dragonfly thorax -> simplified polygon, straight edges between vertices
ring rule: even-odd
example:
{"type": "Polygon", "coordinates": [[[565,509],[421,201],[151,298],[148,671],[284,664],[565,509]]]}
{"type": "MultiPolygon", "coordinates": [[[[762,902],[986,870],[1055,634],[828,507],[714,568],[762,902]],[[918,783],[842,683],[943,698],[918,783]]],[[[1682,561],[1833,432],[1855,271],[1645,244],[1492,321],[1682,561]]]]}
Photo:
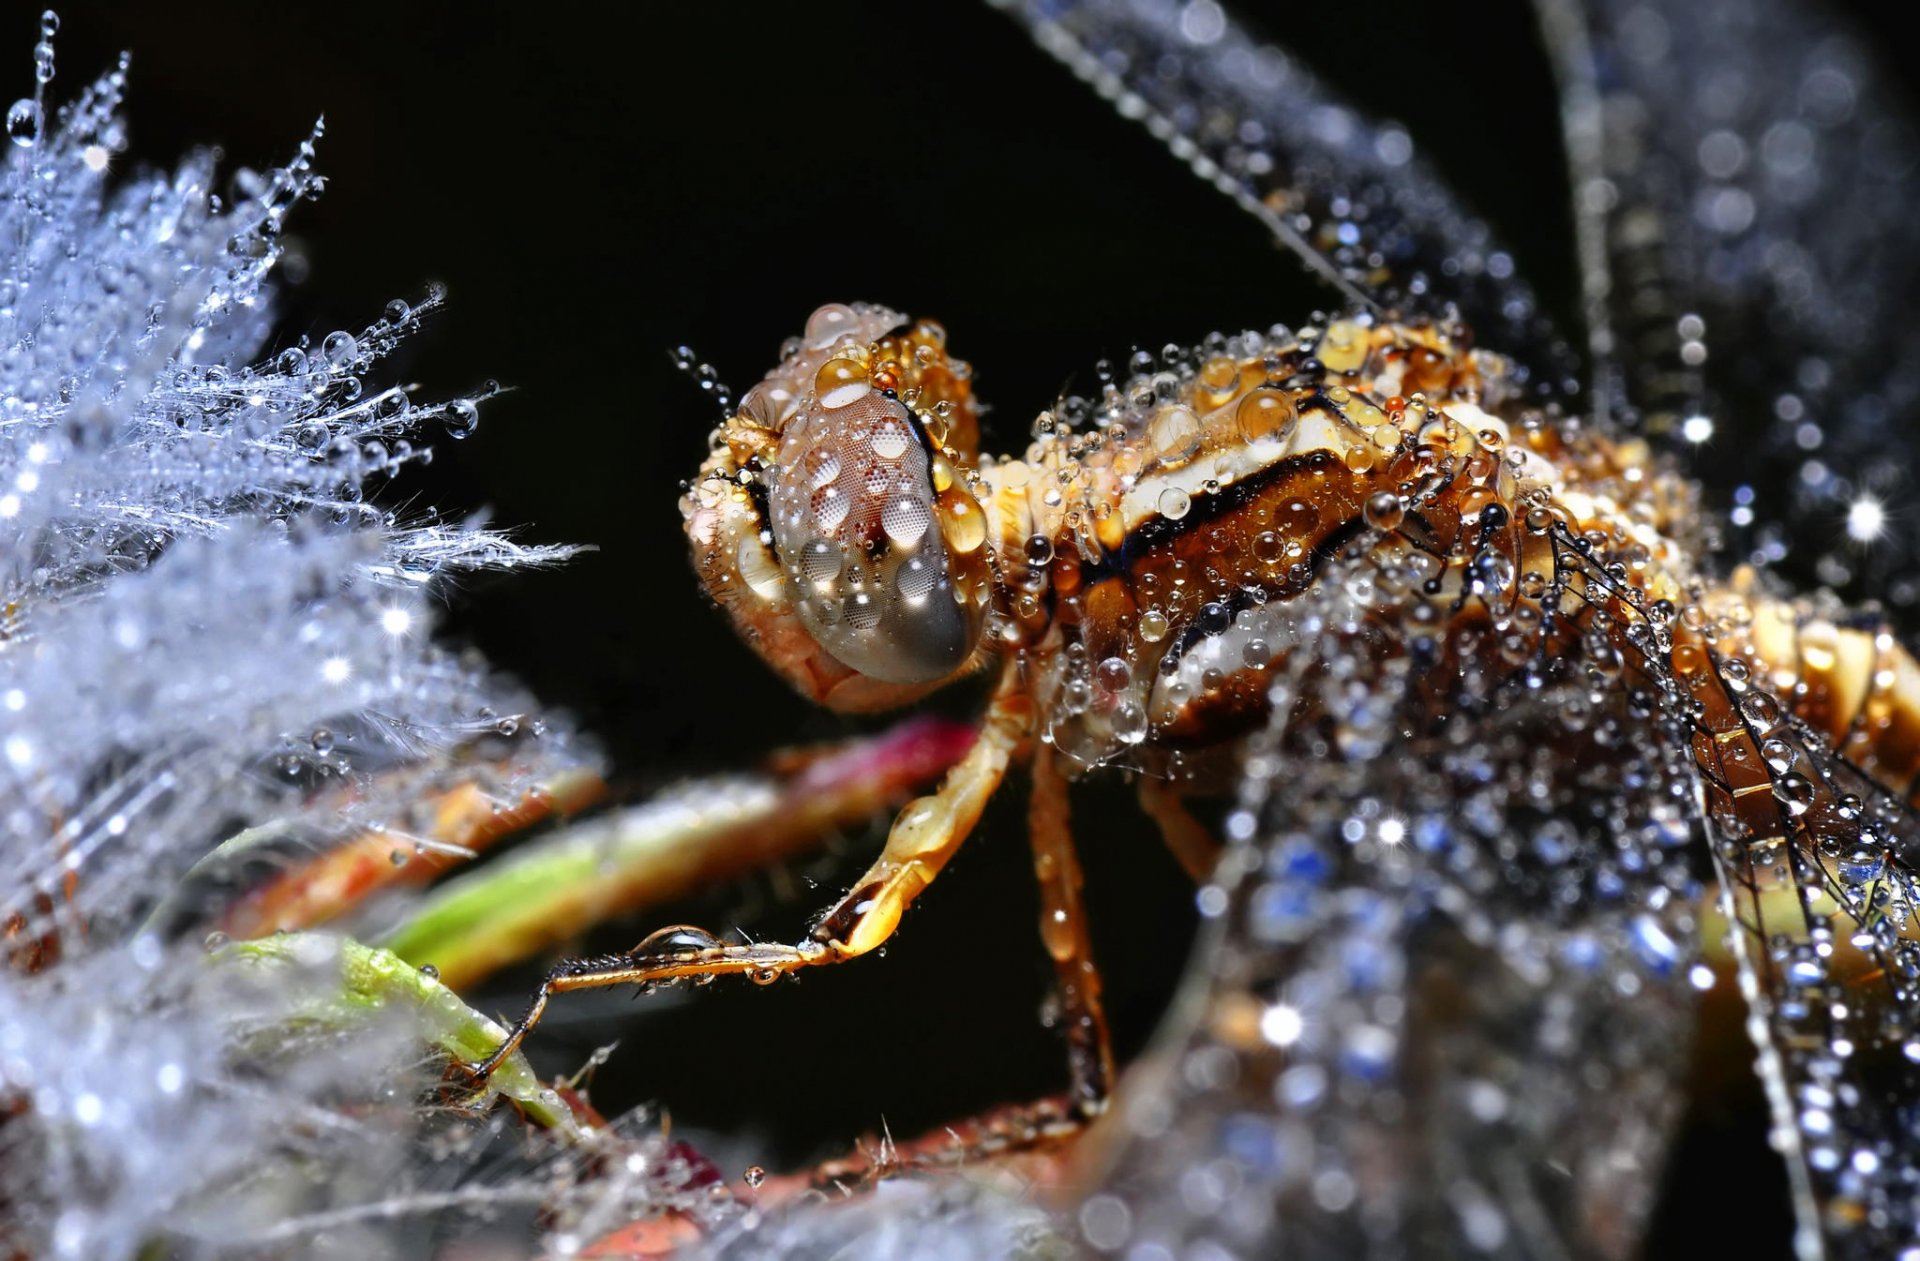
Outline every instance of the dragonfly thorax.
{"type": "Polygon", "coordinates": [[[1008,638],[1033,655],[1047,738],[1084,766],[1114,762],[1184,778],[1264,722],[1272,671],[1287,657],[1289,603],[1320,581],[1342,548],[1358,543],[1394,553],[1395,576],[1407,586],[1469,580],[1436,563],[1411,538],[1478,532],[1510,589],[1518,577],[1521,498],[1552,482],[1560,439],[1514,396],[1505,359],[1467,348],[1458,329],[1349,319],[1318,328],[1217,337],[1195,350],[1165,354],[1094,399],[1062,403],[1020,460],[981,459],[978,481],[994,530],[1008,638]]]}

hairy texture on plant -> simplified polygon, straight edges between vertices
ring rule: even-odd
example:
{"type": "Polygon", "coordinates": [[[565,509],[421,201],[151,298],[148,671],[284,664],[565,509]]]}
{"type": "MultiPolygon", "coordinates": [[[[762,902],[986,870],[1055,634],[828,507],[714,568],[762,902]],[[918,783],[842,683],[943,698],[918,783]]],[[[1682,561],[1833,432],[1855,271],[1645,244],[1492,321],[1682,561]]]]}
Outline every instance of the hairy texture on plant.
{"type": "Polygon", "coordinates": [[[313,1021],[285,1024],[287,991],[319,992],[335,975],[322,958],[272,975],[201,967],[198,960],[151,946],[130,955],[104,952],[56,970],[32,987],[0,986],[0,1046],[8,1082],[32,1107],[0,1126],[0,1155],[6,1171],[6,1242],[41,1256],[112,1257],[129,1255],[146,1239],[170,1235],[177,1250],[194,1256],[197,1243],[231,1242],[269,1230],[284,1214],[370,1193],[403,1171],[416,1121],[410,1105],[427,1068],[404,1017],[329,1028],[313,1021]],[[233,1056],[250,1038],[274,1038],[274,1055],[248,1057],[274,1071],[237,1073],[233,1056]],[[335,1171],[329,1178],[310,1180],[315,1170],[335,1171]],[[356,1104],[350,1121],[336,1109],[356,1104]]]}
{"type": "Polygon", "coordinates": [[[415,1101],[436,1070],[418,1012],[333,1029],[310,1019],[341,987],[337,968],[281,969],[269,983],[210,966],[141,925],[189,867],[228,834],[269,823],[308,839],[385,828],[405,854],[413,812],[435,787],[465,781],[507,800],[586,757],[480,660],[434,644],[432,597],[449,575],[554,563],[572,549],[524,546],[478,525],[399,517],[367,502],[382,480],[426,456],[425,435],[466,436],[487,393],[422,404],[371,379],[380,361],[442,301],[395,302],[369,327],[276,346],[270,288],[284,216],[321,187],[310,138],[282,169],[237,173],[231,200],[214,195],[212,156],[195,153],[170,172],[116,173],[126,61],[55,114],[47,103],[57,18],[43,17],[34,95],[13,104],[0,160],[0,930],[9,966],[0,974],[0,1251],[95,1258],[129,1256],[165,1237],[176,1255],[298,1249],[371,1257],[367,1231],[415,1211],[545,1197],[549,1184],[469,1192],[461,1144],[420,1142],[434,1115],[415,1101]],[[335,1229],[285,1232],[302,1213],[332,1214],[335,1229]]]}
{"type": "Polygon", "coordinates": [[[29,938],[59,930],[64,950],[108,947],[156,888],[234,826],[316,808],[344,827],[327,787],[352,780],[360,820],[382,821],[406,804],[380,799],[378,771],[512,733],[530,737],[517,747],[484,749],[510,782],[573,756],[555,731],[534,736],[520,693],[431,642],[430,593],[447,574],[551,563],[569,549],[521,547],[486,529],[402,520],[364,501],[373,486],[426,451],[413,445],[427,430],[471,430],[477,397],[415,406],[401,389],[369,387],[366,375],[441,299],[395,304],[372,326],[270,353],[270,276],[287,210],[318,189],[309,140],[285,168],[235,178],[247,194],[230,206],[211,194],[211,157],[195,154],[170,175],[108,176],[124,135],[116,113],[125,67],[97,82],[44,133],[14,131],[0,212],[0,460],[0,825],[6,846],[0,913],[29,938]]]}

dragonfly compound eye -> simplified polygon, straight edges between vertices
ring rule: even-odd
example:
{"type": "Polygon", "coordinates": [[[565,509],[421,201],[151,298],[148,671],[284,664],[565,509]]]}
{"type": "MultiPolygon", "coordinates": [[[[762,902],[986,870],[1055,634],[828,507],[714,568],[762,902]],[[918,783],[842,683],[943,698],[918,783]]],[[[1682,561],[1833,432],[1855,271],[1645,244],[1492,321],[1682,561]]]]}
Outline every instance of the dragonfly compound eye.
{"type": "Polygon", "coordinates": [[[835,305],[816,311],[802,336],[788,341],[781,364],[743,397],[739,410],[714,432],[712,453],[682,504],[701,579],[756,650],[802,692],[839,709],[875,709],[905,702],[961,671],[974,657],[994,588],[986,514],[965,483],[976,434],[968,365],[945,354],[945,330],[931,321],[912,322],[882,307],[835,305]]]}
{"type": "Polygon", "coordinates": [[[844,666],[882,682],[912,684],[944,679],[965,664],[980,635],[983,611],[965,577],[986,542],[981,512],[916,418],[892,391],[876,390],[865,363],[838,357],[820,367],[812,398],[785,427],[778,450],[778,474],[769,490],[768,513],[777,556],[788,577],[796,613],[816,642],[844,666]]]}

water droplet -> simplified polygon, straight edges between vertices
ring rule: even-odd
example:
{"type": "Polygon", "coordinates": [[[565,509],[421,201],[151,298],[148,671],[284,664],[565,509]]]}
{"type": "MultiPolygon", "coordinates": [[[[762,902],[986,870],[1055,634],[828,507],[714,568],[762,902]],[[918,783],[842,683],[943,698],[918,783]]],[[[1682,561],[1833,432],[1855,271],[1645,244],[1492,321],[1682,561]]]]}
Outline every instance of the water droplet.
{"type": "MultiPolygon", "coordinates": [[[[882,460],[899,460],[910,447],[909,435],[904,425],[893,423],[884,423],[875,430],[869,442],[869,449],[882,460]]],[[[827,406],[835,406],[828,401],[827,406]]]]}
{"type": "Polygon", "coordinates": [[[448,404],[443,414],[443,425],[448,437],[458,440],[470,437],[477,427],[479,411],[477,405],[469,399],[455,399],[448,404]]]}
{"type": "Polygon", "coordinates": [[[1803,815],[1809,810],[1815,797],[1815,787],[1811,781],[1796,773],[1790,773],[1773,782],[1773,795],[1784,805],[1789,815],[1796,817],[1803,815]]]}
{"type": "Polygon", "coordinates": [[[799,560],[800,575],[808,582],[821,583],[829,582],[839,574],[842,560],[840,550],[830,540],[815,538],[803,545],[799,560]]]}
{"type": "Polygon", "coordinates": [[[404,418],[411,411],[411,401],[405,391],[397,388],[384,392],[374,400],[372,411],[375,420],[385,423],[395,422],[404,418]]]}
{"type": "Polygon", "coordinates": [[[758,1189],[766,1180],[767,1175],[765,1169],[757,1165],[748,1168],[742,1178],[749,1188],[758,1189]]]}
{"type": "Polygon", "coordinates": [[[801,467],[807,477],[810,488],[817,489],[827,486],[838,478],[842,470],[842,462],[835,451],[822,447],[809,448],[800,461],[801,467]]]}
{"type": "Polygon", "coordinates": [[[823,349],[857,326],[857,317],[853,309],[843,304],[826,304],[814,311],[808,319],[804,334],[806,343],[812,348],[823,349]]]}
{"type": "Polygon", "coordinates": [[[1512,560],[1502,554],[1490,552],[1477,557],[1470,568],[1475,589],[1485,592],[1505,592],[1511,585],[1514,578],[1514,568],[1512,560]]]}
{"type": "Polygon", "coordinates": [[[1369,497],[1363,506],[1363,514],[1368,524],[1376,529],[1389,530],[1396,528],[1404,518],[1404,507],[1398,495],[1388,491],[1381,491],[1369,497]]]}
{"type": "Polygon", "coordinates": [[[439,968],[430,963],[420,965],[419,971],[422,976],[430,980],[438,980],[440,975],[439,968]]]}
{"type": "Polygon", "coordinates": [[[396,326],[405,324],[412,316],[412,308],[409,303],[401,299],[396,298],[386,304],[384,314],[388,322],[396,326]]]}
{"type": "Polygon", "coordinates": [[[920,557],[912,557],[905,562],[895,576],[895,588],[903,598],[909,601],[918,601],[927,596],[938,583],[941,573],[936,567],[920,557]]]}
{"type": "Polygon", "coordinates": [[[1276,511],[1275,524],[1283,534],[1290,538],[1304,538],[1314,532],[1319,522],[1319,509],[1312,503],[1303,499],[1293,499],[1284,504],[1276,511]]]}
{"type": "Polygon", "coordinates": [[[1175,406],[1163,410],[1149,425],[1147,439],[1153,457],[1166,467],[1180,467],[1193,459],[1201,449],[1202,433],[1198,420],[1188,408],[1175,406]]]}
{"type": "Polygon", "coordinates": [[[910,549],[916,546],[927,530],[932,516],[923,500],[910,495],[902,495],[888,502],[881,513],[882,528],[891,540],[902,549],[910,549]]]}
{"type": "Polygon", "coordinates": [[[880,624],[884,611],[880,601],[869,591],[855,591],[844,602],[844,614],[847,625],[859,631],[872,630],[880,624]]]}
{"type": "Polygon", "coordinates": [[[942,533],[950,548],[957,554],[969,555],[978,550],[985,542],[987,529],[985,518],[977,502],[963,492],[951,490],[940,495],[938,502],[941,514],[942,533]]]}
{"type": "Polygon", "coordinates": [[[720,948],[722,943],[710,933],[697,927],[686,925],[675,925],[658,930],[645,938],[637,945],[632,953],[636,955],[674,955],[691,954],[720,948]]]}
{"type": "Polygon", "coordinates": [[[330,752],[335,746],[335,739],[333,734],[329,729],[322,727],[316,727],[310,735],[310,743],[315,752],[322,754],[330,752]]]}
{"type": "Polygon", "coordinates": [[[1800,957],[1791,961],[1786,970],[1787,979],[1791,984],[1805,986],[1818,984],[1825,978],[1825,968],[1817,958],[1809,957],[1800,957]]]}
{"type": "Polygon", "coordinates": [[[6,131],[13,144],[22,148],[31,148],[38,142],[44,122],[42,107],[35,99],[23,98],[11,103],[6,116],[6,131]]]}
{"type": "Polygon", "coordinates": [[[868,372],[865,364],[849,359],[831,359],[820,368],[815,379],[815,391],[822,406],[830,410],[844,407],[867,395],[871,389],[868,372]]]}
{"type": "Polygon", "coordinates": [[[1740,707],[1743,714],[1750,723],[1763,728],[1771,728],[1780,722],[1780,706],[1770,694],[1760,691],[1752,691],[1742,698],[1740,707]]]}
{"type": "Polygon", "coordinates": [[[1270,389],[1257,389],[1240,402],[1235,411],[1235,421],[1243,440],[1250,445],[1282,445],[1291,437],[1297,425],[1297,411],[1290,397],[1282,391],[1270,389]]]}
{"type": "Polygon", "coordinates": [[[336,330],[325,337],[322,343],[321,352],[327,363],[338,368],[351,364],[358,352],[358,343],[352,334],[344,330],[336,330]]]}
{"type": "Polygon", "coordinates": [[[1163,516],[1171,520],[1179,520],[1186,516],[1191,506],[1191,499],[1187,492],[1177,487],[1169,487],[1161,491],[1157,501],[1158,509],[1163,516]]]}

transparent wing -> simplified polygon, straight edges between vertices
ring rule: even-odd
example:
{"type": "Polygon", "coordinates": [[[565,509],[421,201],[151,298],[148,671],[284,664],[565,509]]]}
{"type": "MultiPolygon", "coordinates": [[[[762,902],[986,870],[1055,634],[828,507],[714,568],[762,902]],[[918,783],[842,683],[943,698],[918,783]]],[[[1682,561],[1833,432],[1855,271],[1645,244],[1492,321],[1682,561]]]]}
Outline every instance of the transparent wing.
{"type": "MultiPolygon", "coordinates": [[[[1726,910],[1760,1055],[1759,1067],[1775,1116],[1775,1141],[1786,1156],[1799,1207],[1798,1254],[1805,1258],[1905,1257],[1920,1241],[1920,923],[1920,820],[1907,800],[1888,791],[1787,710],[1737,658],[1695,676],[1702,708],[1698,741],[1726,910]]],[[[1884,694],[1864,709],[1860,725],[1893,720],[1884,694]]]]}
{"type": "Polygon", "coordinates": [[[1910,475],[1920,451],[1920,243],[1911,212],[1920,188],[1920,145],[1904,104],[1875,70],[1872,53],[1818,4],[1766,0],[1536,0],[1562,85],[1564,125],[1573,172],[1589,334],[1597,372],[1596,407],[1623,410],[1657,433],[1700,415],[1718,426],[1702,466],[1724,491],[1746,485],[1737,519],[1769,524],[1750,540],[1762,554],[1788,552],[1800,576],[1911,606],[1920,596],[1920,519],[1910,475]]]}
{"type": "Polygon", "coordinates": [[[1026,24],[1036,42],[1110,100],[1123,115],[1141,121],[1198,173],[1267,225],[1275,237],[1355,306],[1390,307],[1410,314],[1443,315],[1451,305],[1488,345],[1496,345],[1531,370],[1542,391],[1572,391],[1576,375],[1572,358],[1484,223],[1468,214],[1420,160],[1405,128],[1375,122],[1348,106],[1289,55],[1252,37],[1213,0],[991,0],[1026,24]]]}
{"type": "MultiPolygon", "coordinates": [[[[1457,599],[1415,579],[1436,569],[1392,539],[1320,577],[1277,642],[1287,666],[1274,691],[1276,721],[1249,754],[1246,794],[1216,886],[1201,895],[1215,922],[1168,1032],[1122,1094],[1107,1194],[1124,1209],[1131,1238],[1179,1256],[1632,1256],[1654,1189],[1694,1007],[1687,982],[1703,848],[1685,727],[1654,646],[1660,637],[1571,538],[1555,539],[1557,572],[1540,621],[1498,596],[1498,575],[1457,599]]],[[[1097,1199],[1082,1214],[1092,1232],[1118,1211],[1097,1199]]]]}

